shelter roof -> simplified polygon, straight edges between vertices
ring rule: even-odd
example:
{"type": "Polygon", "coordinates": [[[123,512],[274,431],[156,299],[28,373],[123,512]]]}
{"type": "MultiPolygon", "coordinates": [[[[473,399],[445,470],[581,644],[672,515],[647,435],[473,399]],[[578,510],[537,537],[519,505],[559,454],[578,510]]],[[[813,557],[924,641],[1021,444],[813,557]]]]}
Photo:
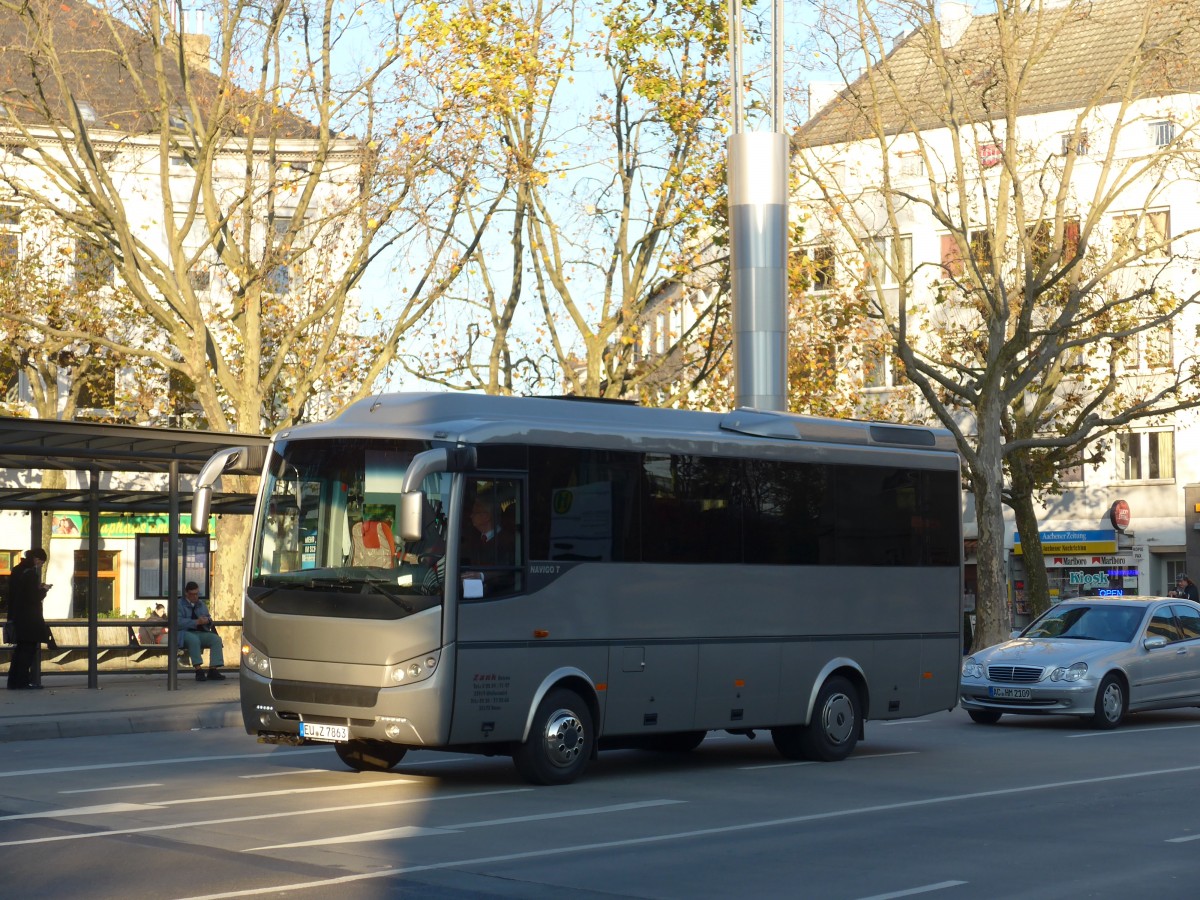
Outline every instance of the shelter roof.
{"type": "MultiPolygon", "coordinates": [[[[111,472],[168,473],[174,461],[180,474],[196,474],[213,453],[228,446],[265,446],[269,438],[242,434],[6,417],[0,417],[0,469],[11,471],[61,470],[111,472]]],[[[40,511],[89,510],[93,497],[89,488],[48,489],[24,486],[0,488],[0,509],[40,511]]],[[[170,511],[169,490],[154,491],[104,487],[97,491],[100,512],[156,513],[170,511]]],[[[219,493],[212,498],[213,513],[250,513],[253,507],[253,494],[219,493]]],[[[259,474],[234,468],[233,474],[259,474]]]]}

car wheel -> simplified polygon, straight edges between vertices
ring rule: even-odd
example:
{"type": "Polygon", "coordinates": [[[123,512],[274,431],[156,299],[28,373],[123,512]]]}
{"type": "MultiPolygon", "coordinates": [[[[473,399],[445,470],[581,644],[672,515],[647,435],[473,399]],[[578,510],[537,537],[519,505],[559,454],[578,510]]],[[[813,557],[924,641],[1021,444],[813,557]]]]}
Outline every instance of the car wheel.
{"type": "Polygon", "coordinates": [[[1095,710],[1089,721],[1092,727],[1105,730],[1115,728],[1121,724],[1125,716],[1127,703],[1125,687],[1121,678],[1110,672],[1102,681],[1096,695],[1095,710]]]}
{"type": "Polygon", "coordinates": [[[550,691],[539,705],[528,738],[517,747],[513,754],[514,765],[521,776],[530,783],[544,785],[569,784],[582,774],[591,757],[595,739],[591,713],[583,699],[573,691],[564,688],[550,691]]]}
{"type": "Polygon", "coordinates": [[[811,720],[807,726],[789,726],[772,729],[772,739],[780,753],[786,758],[822,761],[839,761],[850,755],[856,745],[861,729],[860,697],[854,686],[845,677],[833,676],[824,683],[818,693],[811,720]]]}
{"type": "Polygon", "coordinates": [[[979,724],[984,724],[989,725],[997,723],[1002,718],[1002,713],[994,710],[977,710],[973,709],[967,711],[971,720],[979,724]]]}
{"type": "Polygon", "coordinates": [[[345,764],[356,771],[368,771],[377,772],[389,770],[399,763],[407,753],[407,748],[399,745],[377,740],[358,739],[345,742],[339,742],[334,745],[336,753],[345,764]]]}

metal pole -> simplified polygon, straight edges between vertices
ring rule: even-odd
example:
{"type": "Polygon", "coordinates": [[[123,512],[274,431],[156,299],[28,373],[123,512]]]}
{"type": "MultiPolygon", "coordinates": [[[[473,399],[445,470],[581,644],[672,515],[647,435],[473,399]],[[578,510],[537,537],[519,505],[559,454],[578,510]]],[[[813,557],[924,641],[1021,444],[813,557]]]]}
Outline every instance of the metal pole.
{"type": "Polygon", "coordinates": [[[98,688],[98,616],[99,582],[98,574],[99,560],[100,528],[99,491],[100,471],[94,468],[89,471],[89,511],[87,605],[88,609],[88,686],[92,690],[98,688]]]}
{"type": "Polygon", "coordinates": [[[178,657],[175,651],[178,639],[178,600],[180,594],[179,549],[179,520],[180,510],[179,487],[179,461],[173,458],[169,464],[168,529],[168,640],[169,644],[167,653],[168,675],[168,691],[178,690],[178,657]]]}
{"type": "Polygon", "coordinates": [[[731,116],[733,133],[738,134],[743,130],[744,108],[743,88],[742,31],[741,21],[742,17],[741,0],[730,0],[729,25],[729,48],[731,92],[731,116]]]}
{"type": "Polygon", "coordinates": [[[771,132],[743,132],[741,93],[741,0],[730,0],[730,37],[732,133],[728,142],[727,163],[735,374],[735,405],[774,411],[787,410],[787,298],[789,139],[782,129],[782,0],[773,0],[771,132]]]}

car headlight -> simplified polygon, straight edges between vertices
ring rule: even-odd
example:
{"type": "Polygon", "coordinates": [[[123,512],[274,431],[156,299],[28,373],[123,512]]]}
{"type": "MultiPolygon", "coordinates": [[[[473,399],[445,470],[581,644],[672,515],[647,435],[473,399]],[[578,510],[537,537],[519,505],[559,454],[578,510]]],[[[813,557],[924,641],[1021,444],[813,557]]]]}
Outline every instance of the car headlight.
{"type": "Polygon", "coordinates": [[[271,665],[270,658],[251,644],[244,641],[241,647],[241,656],[242,664],[252,671],[266,677],[271,677],[271,665]]]}
{"type": "Polygon", "coordinates": [[[983,666],[972,657],[970,657],[964,661],[962,668],[962,676],[969,678],[984,678],[983,666]]]}
{"type": "Polygon", "coordinates": [[[1087,674],[1088,668],[1086,663],[1079,662],[1067,667],[1058,667],[1051,672],[1050,677],[1051,681],[1061,681],[1074,682],[1079,680],[1087,674]]]}
{"type": "Polygon", "coordinates": [[[432,675],[439,662],[439,652],[434,652],[388,667],[386,676],[388,684],[394,685],[407,684],[426,679],[432,675]]]}

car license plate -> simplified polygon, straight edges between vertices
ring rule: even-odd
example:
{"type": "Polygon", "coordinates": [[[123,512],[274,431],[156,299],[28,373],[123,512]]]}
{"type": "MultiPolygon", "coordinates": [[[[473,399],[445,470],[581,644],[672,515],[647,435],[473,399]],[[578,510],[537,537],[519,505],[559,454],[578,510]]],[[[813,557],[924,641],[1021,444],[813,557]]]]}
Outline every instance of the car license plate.
{"type": "Polygon", "coordinates": [[[1024,688],[989,687],[989,696],[994,698],[1005,699],[1027,700],[1031,698],[1031,689],[1024,688]]]}
{"type": "Polygon", "coordinates": [[[302,722],[300,726],[300,736],[310,740],[334,742],[349,741],[349,731],[348,726],[339,726],[320,723],[302,722]]]}

